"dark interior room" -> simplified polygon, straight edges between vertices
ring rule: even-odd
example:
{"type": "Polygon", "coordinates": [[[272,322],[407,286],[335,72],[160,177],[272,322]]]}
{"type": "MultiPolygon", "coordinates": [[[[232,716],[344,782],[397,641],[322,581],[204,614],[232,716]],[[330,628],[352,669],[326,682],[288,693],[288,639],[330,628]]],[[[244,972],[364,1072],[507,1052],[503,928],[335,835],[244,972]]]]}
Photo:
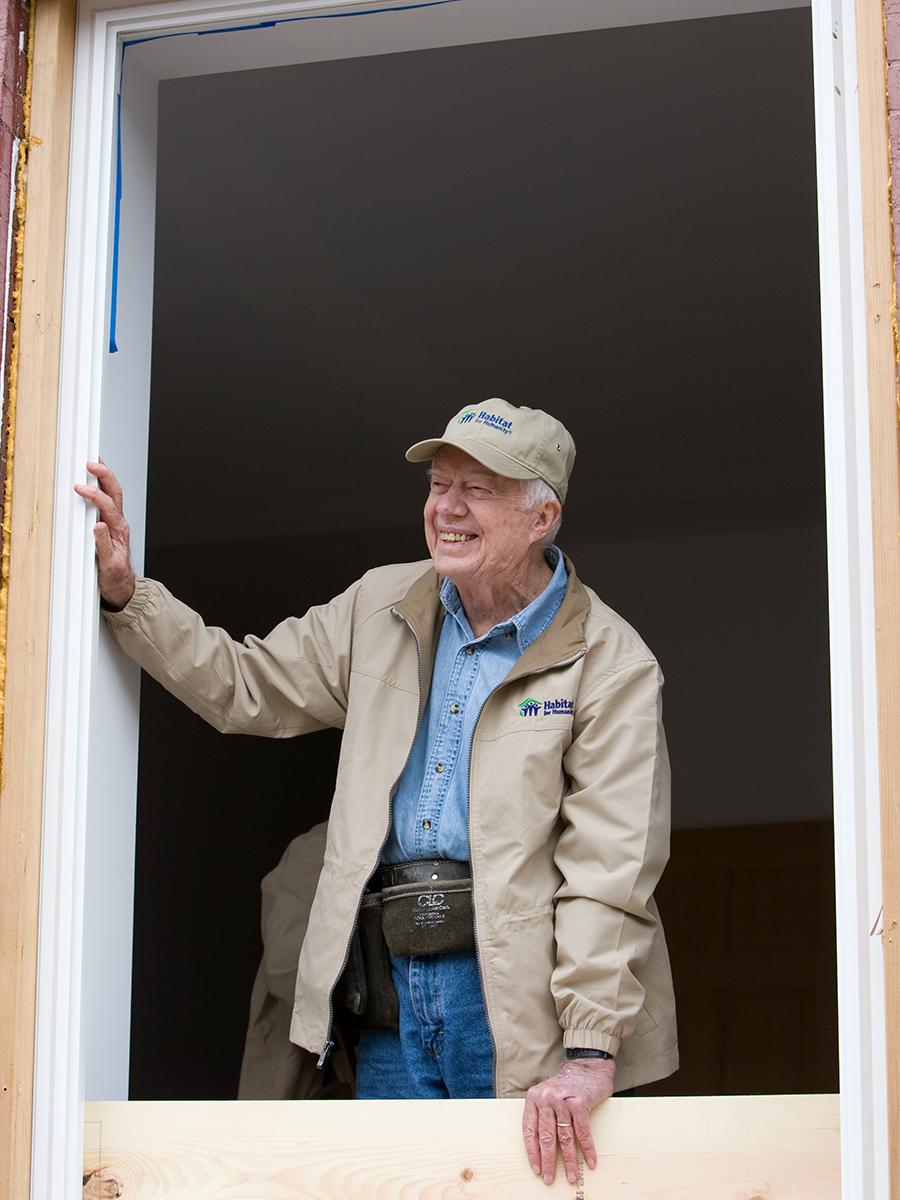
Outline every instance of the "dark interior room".
{"type": "MultiPolygon", "coordinates": [[[[551,411],[571,429],[579,453],[559,540],[585,581],[640,631],[666,672],[666,725],[673,768],[673,858],[658,897],[674,963],[683,1069],[645,1094],[837,1091],[829,681],[820,331],[810,10],[798,8],[166,80],[161,84],[146,572],[238,639],[329,599],[374,565],[427,557],[421,525],[425,472],[403,458],[410,443],[438,435],[454,411],[492,396],[551,411]],[[759,1024],[773,1032],[765,1058],[758,1053],[759,1024]]],[[[336,730],[284,741],[221,736],[146,678],[142,679],[130,1098],[227,1099],[236,1095],[250,992],[260,954],[260,882],[293,837],[326,818],[341,736],[336,730]]]]}

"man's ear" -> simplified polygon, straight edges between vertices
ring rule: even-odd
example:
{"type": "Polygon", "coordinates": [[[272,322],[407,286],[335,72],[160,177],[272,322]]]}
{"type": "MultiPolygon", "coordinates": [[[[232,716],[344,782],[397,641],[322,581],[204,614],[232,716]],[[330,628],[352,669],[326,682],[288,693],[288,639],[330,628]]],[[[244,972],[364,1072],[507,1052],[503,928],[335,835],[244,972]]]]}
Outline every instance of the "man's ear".
{"type": "Polygon", "coordinates": [[[535,512],[534,541],[538,541],[545,537],[553,527],[560,519],[562,506],[558,499],[554,498],[546,501],[535,512]]]}

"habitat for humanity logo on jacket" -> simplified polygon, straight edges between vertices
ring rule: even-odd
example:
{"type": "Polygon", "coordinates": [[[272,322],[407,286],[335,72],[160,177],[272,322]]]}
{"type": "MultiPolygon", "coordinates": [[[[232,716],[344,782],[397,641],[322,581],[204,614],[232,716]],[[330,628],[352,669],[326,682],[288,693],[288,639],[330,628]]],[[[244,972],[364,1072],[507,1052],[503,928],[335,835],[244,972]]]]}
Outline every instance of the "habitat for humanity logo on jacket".
{"type": "Polygon", "coordinates": [[[537,716],[543,712],[544,715],[553,715],[561,713],[573,714],[573,701],[565,699],[560,699],[541,701],[529,698],[518,706],[520,715],[524,717],[537,716]]]}

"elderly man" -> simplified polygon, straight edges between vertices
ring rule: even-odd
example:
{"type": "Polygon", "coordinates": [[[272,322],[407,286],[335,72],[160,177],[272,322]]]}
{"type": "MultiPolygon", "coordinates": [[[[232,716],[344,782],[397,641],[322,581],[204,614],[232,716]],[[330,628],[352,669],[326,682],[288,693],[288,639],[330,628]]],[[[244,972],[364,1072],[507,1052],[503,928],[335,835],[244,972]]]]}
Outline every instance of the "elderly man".
{"type": "Polygon", "coordinates": [[[124,649],[188,706],[222,731],[284,738],[331,726],[345,730],[324,860],[299,963],[291,1039],[325,1059],[332,1045],[335,992],[357,954],[357,928],[383,927],[395,1018],[359,1034],[358,1095],[368,1098],[526,1096],[523,1132],[533,1170],[552,1183],[559,1143],[568,1180],[576,1180],[578,1144],[590,1168],[597,1163],[588,1114],[617,1087],[625,1089],[665,1076],[677,1067],[673,996],[665,946],[652,895],[668,853],[668,767],[661,717],[661,675],[653,656],[632,629],[578,580],[572,565],[553,545],[576,449],[565,427],[550,415],[495,399],[454,415],[441,437],[413,445],[406,458],[432,462],[423,522],[431,561],[372,570],[339,597],[240,645],[210,627],[156,583],[132,575],[120,487],[104,464],[88,464],[99,485],[75,489],[96,505],[99,584],[108,623],[124,649]]]}

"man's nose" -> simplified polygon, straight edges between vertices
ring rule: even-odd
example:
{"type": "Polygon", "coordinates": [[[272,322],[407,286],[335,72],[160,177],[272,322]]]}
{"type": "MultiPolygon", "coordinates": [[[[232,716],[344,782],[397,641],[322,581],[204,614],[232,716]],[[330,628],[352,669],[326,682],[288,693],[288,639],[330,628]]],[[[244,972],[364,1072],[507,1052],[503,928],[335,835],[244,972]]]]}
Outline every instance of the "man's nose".
{"type": "Polygon", "coordinates": [[[448,490],[439,496],[437,506],[439,512],[447,514],[458,514],[466,511],[466,506],[462,490],[456,486],[450,486],[448,490]]]}

